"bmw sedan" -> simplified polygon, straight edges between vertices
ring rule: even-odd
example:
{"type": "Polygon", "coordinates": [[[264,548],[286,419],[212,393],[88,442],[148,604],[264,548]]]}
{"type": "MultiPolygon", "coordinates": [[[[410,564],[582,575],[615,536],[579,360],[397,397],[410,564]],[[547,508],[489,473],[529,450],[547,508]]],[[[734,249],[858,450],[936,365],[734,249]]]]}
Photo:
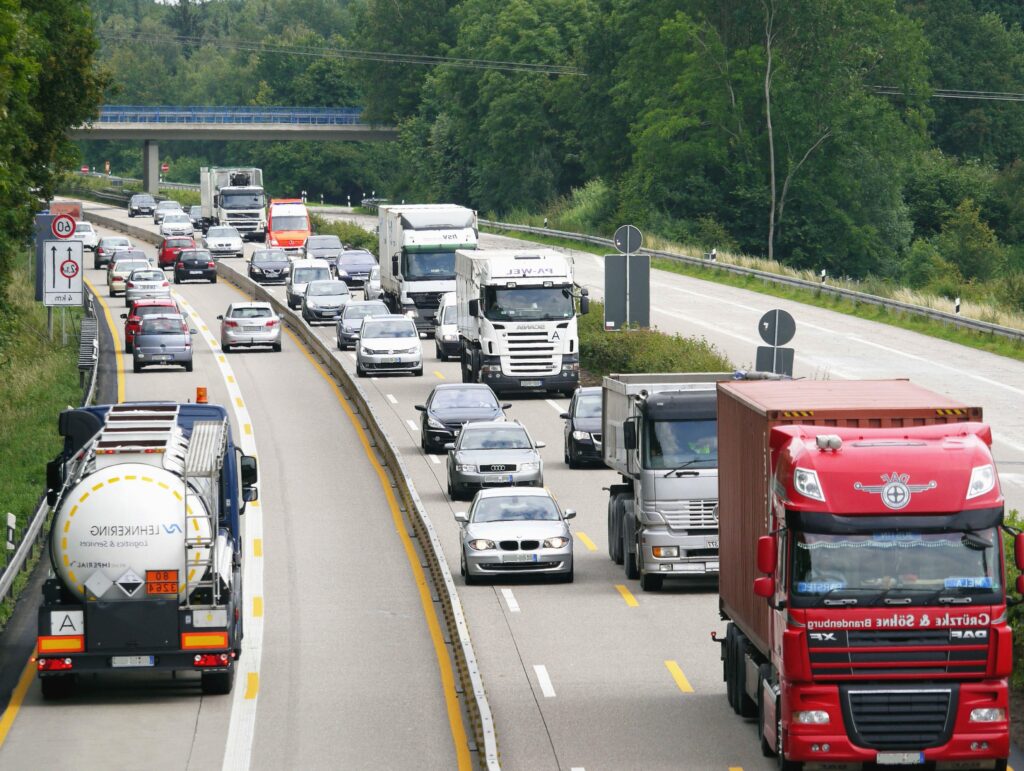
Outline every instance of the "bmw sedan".
{"type": "Polygon", "coordinates": [[[543,487],[543,463],[538,450],[546,445],[541,441],[534,442],[523,424],[512,421],[470,423],[464,427],[455,443],[446,445],[449,450],[447,463],[448,483],[448,495],[453,500],[470,498],[475,491],[488,487],[519,486],[543,487]]]}
{"type": "Polygon", "coordinates": [[[209,227],[205,237],[206,247],[215,257],[242,257],[244,250],[242,237],[234,227],[221,225],[209,227]]]}
{"type": "Polygon", "coordinates": [[[346,304],[336,326],[337,346],[339,350],[344,350],[357,344],[361,325],[364,318],[385,316],[390,315],[390,311],[382,301],[351,301],[346,304]]]}
{"type": "Polygon", "coordinates": [[[145,366],[168,365],[183,366],[188,373],[193,370],[193,351],[191,343],[191,335],[198,333],[195,329],[189,329],[181,315],[152,315],[142,319],[140,328],[135,336],[133,348],[133,372],[140,372],[145,366]]]}
{"type": "Polygon", "coordinates": [[[598,387],[578,387],[571,400],[568,411],[561,414],[564,424],[564,460],[569,467],[575,469],[586,463],[603,465],[602,442],[602,388],[598,387]]]}
{"type": "Polygon", "coordinates": [[[551,495],[543,488],[513,488],[482,489],[475,497],[469,512],[457,512],[454,517],[460,526],[461,554],[460,569],[467,585],[477,583],[480,579],[518,575],[553,575],[568,583],[574,581],[573,540],[567,521],[575,517],[575,510],[569,509],[561,510],[551,495]]]}
{"type": "Polygon", "coordinates": [[[217,317],[221,321],[220,342],[222,350],[227,353],[235,347],[246,346],[269,346],[275,351],[281,351],[281,321],[268,302],[253,301],[232,303],[226,313],[217,317]]]}
{"type": "Polygon", "coordinates": [[[315,322],[333,322],[341,316],[344,307],[352,298],[345,282],[334,280],[309,281],[306,286],[301,303],[301,314],[304,320],[311,324],[315,322]]]}
{"type": "Polygon", "coordinates": [[[135,269],[128,277],[126,281],[124,294],[126,307],[131,305],[134,301],[153,298],[170,298],[170,285],[161,269],[157,268],[135,269]]]}
{"type": "Polygon", "coordinates": [[[286,282],[291,266],[291,261],[284,249],[257,249],[251,255],[248,266],[248,277],[258,283],[265,284],[286,282]]]}
{"type": "Polygon", "coordinates": [[[454,442],[465,424],[475,421],[496,421],[504,418],[504,410],[511,407],[510,403],[501,404],[488,384],[471,384],[453,383],[436,385],[429,395],[425,404],[415,405],[415,409],[421,412],[421,447],[425,453],[442,452],[447,444],[454,442]]]}

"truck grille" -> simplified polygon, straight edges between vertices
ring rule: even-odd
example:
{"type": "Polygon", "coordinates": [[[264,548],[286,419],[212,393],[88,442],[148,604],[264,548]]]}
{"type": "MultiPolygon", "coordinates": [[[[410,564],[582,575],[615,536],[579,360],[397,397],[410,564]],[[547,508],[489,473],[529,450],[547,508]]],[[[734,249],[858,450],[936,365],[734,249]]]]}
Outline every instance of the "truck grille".
{"type": "Polygon", "coordinates": [[[934,630],[858,630],[808,633],[808,642],[812,672],[816,680],[845,680],[870,677],[875,679],[901,677],[909,674],[936,677],[982,676],[987,672],[988,649],[988,631],[984,629],[938,629],[934,630]]]}
{"type": "Polygon", "coordinates": [[[958,691],[955,686],[949,688],[918,688],[910,689],[854,688],[844,689],[842,701],[850,738],[856,745],[881,750],[920,750],[945,744],[949,739],[953,727],[958,691]]]}
{"type": "Polygon", "coordinates": [[[510,363],[509,373],[517,376],[558,374],[561,359],[555,352],[555,345],[551,343],[546,330],[507,332],[507,343],[509,351],[510,363]]]}
{"type": "Polygon", "coordinates": [[[717,499],[692,499],[688,500],[666,501],[650,506],[664,517],[670,529],[683,531],[704,530],[713,532],[718,530],[718,520],[716,514],[717,499]]]}
{"type": "Polygon", "coordinates": [[[434,292],[424,292],[420,293],[409,293],[409,296],[417,309],[436,310],[439,306],[442,293],[434,292]]]}

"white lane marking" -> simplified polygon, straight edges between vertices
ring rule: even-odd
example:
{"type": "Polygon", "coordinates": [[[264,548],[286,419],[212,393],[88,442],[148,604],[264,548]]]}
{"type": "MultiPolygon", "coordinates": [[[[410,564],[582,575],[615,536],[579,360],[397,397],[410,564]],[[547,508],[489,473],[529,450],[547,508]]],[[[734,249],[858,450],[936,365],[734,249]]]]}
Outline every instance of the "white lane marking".
{"type": "Polygon", "coordinates": [[[385,395],[389,402],[396,405],[398,404],[398,401],[395,396],[389,393],[385,395]]]}
{"type": "Polygon", "coordinates": [[[567,407],[559,404],[555,401],[551,399],[546,399],[545,402],[557,411],[555,412],[562,413],[567,411],[567,407]]]}
{"type": "Polygon", "coordinates": [[[501,592],[510,612],[515,613],[520,612],[520,607],[511,589],[509,588],[502,588],[501,592]]]}
{"type": "Polygon", "coordinates": [[[415,422],[410,419],[407,419],[406,422],[409,426],[412,431],[419,431],[419,426],[417,426],[415,422]]]}
{"type": "Polygon", "coordinates": [[[441,462],[437,455],[430,454],[428,457],[429,457],[431,462],[436,465],[440,465],[441,462]]]}
{"type": "Polygon", "coordinates": [[[571,766],[570,771],[585,771],[585,767],[572,767],[571,766]]]}
{"type": "Polygon", "coordinates": [[[552,698],[556,695],[549,675],[544,665],[533,665],[540,689],[546,698],[552,698]]]}
{"type": "MultiPolygon", "coordinates": [[[[233,689],[229,724],[222,764],[223,771],[246,770],[250,768],[258,699],[258,689],[254,696],[246,698],[250,673],[259,676],[266,609],[263,581],[263,559],[254,554],[253,543],[263,541],[263,505],[251,505],[245,510],[243,544],[244,556],[242,569],[246,608],[250,607],[249,598],[259,597],[264,599],[264,613],[260,616],[249,614],[245,619],[244,654],[237,664],[236,683],[233,689]]],[[[220,350],[219,344],[212,334],[206,333],[203,337],[210,349],[228,390],[229,398],[238,426],[252,425],[252,421],[230,364],[220,350]]],[[[243,453],[256,456],[257,452],[254,433],[242,433],[236,442],[243,453]]],[[[181,295],[175,292],[177,303],[200,325],[201,317],[181,295]]]]}

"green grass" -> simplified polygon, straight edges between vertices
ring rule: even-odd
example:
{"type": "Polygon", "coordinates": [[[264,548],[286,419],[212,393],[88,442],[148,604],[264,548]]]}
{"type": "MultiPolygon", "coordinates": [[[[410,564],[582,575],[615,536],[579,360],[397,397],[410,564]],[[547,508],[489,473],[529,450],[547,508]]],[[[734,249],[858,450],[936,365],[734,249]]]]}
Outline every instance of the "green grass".
{"type": "MultiPolygon", "coordinates": [[[[48,339],[46,328],[46,310],[33,299],[34,287],[24,267],[27,258],[15,261],[18,267],[3,285],[6,289],[0,300],[0,437],[0,516],[12,511],[17,517],[19,536],[34,511],[45,486],[45,466],[60,450],[62,442],[57,433],[57,415],[63,408],[80,405],[82,393],[78,383],[77,356],[80,309],[67,309],[68,346],[62,346],[59,310],[54,310],[54,341],[48,339]]],[[[15,593],[0,605],[0,628],[4,625],[11,614],[17,594],[27,581],[29,573],[25,572],[17,580],[15,593]]],[[[4,549],[0,565],[6,565],[7,553],[4,549]]]]}
{"type": "Polygon", "coordinates": [[[348,221],[330,221],[318,214],[314,213],[310,216],[313,232],[317,234],[330,234],[337,235],[343,243],[353,247],[365,249],[376,255],[378,248],[378,239],[376,235],[367,231],[359,225],[348,221]]]}
{"type": "MultiPolygon", "coordinates": [[[[909,330],[957,344],[1024,361],[1024,344],[992,334],[968,330],[921,316],[889,310],[872,304],[856,302],[823,292],[779,285],[755,277],[738,275],[714,268],[697,266],[662,258],[652,258],[651,264],[653,268],[752,291],[819,307],[860,318],[909,330]]],[[[544,244],[602,255],[608,253],[608,249],[602,247],[570,240],[489,228],[485,229],[490,232],[544,244]]]]}

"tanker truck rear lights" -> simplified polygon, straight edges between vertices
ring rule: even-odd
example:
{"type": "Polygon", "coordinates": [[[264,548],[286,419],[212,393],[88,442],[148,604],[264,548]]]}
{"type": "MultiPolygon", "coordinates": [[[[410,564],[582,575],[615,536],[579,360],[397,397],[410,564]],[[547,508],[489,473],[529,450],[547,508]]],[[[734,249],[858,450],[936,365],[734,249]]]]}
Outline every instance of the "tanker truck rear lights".
{"type": "Polygon", "coordinates": [[[194,658],[194,665],[197,667],[221,667],[226,666],[231,662],[231,657],[226,653],[218,654],[197,654],[194,658]]]}
{"type": "Polygon", "coordinates": [[[993,465],[990,464],[973,468],[966,497],[969,500],[985,494],[993,490],[995,486],[996,475],[993,465]]]}
{"type": "Polygon", "coordinates": [[[50,658],[40,657],[37,661],[37,671],[66,671],[73,669],[73,663],[71,658],[50,658]]]}
{"type": "Polygon", "coordinates": [[[796,468],[794,472],[793,481],[795,490],[805,497],[818,501],[825,502],[826,498],[823,492],[816,472],[810,469],[796,468]]]}
{"type": "Polygon", "coordinates": [[[84,635],[57,635],[55,636],[39,636],[37,639],[37,651],[40,654],[57,653],[71,653],[84,652],[85,648],[84,635]]]}
{"type": "Polygon", "coordinates": [[[184,650],[207,649],[224,649],[228,647],[228,633],[225,631],[221,632],[204,632],[200,633],[192,632],[186,632],[181,634],[181,648],[184,650]]]}

